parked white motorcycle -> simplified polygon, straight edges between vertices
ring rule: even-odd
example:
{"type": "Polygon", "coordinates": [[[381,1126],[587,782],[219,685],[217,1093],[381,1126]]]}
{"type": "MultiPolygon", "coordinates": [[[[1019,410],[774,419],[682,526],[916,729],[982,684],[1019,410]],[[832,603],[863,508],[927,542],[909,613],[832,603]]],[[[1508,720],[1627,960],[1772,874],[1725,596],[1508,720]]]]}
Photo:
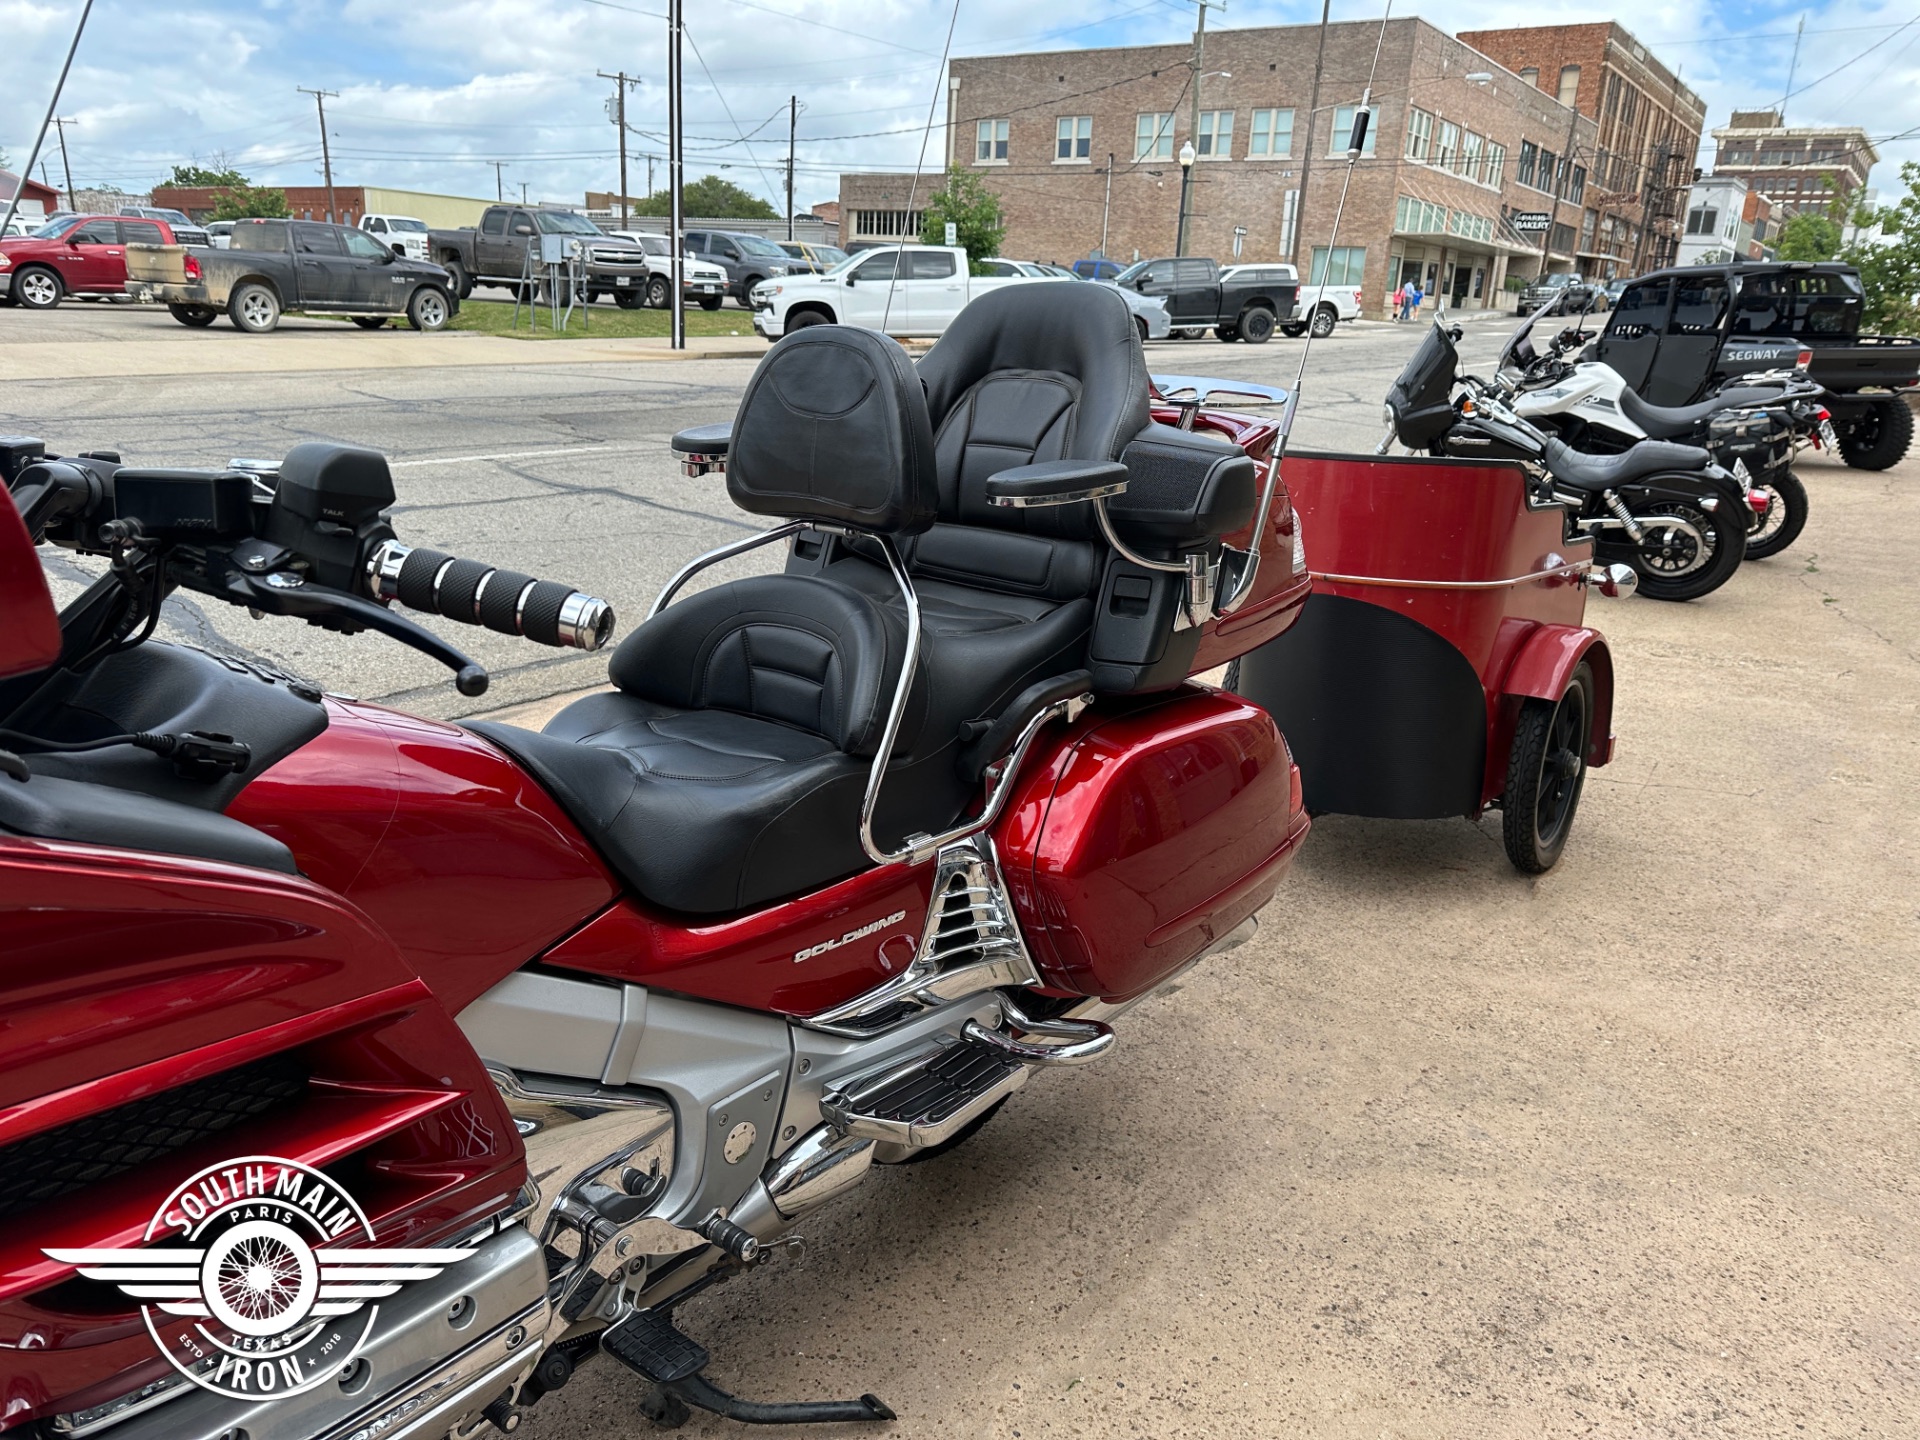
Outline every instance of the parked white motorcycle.
{"type": "Polygon", "coordinates": [[[1546,345],[1535,345],[1534,328],[1549,317],[1543,312],[1517,328],[1502,353],[1498,368],[1517,414],[1583,451],[1617,454],[1648,438],[1705,447],[1743,483],[1752,512],[1746,558],[1763,559],[1787,549],[1801,533],[1808,515],[1807,491],[1788,465],[1795,450],[1796,406],[1816,408],[1820,388],[1798,371],[1784,370],[1740,377],[1743,383],[1688,407],[1660,407],[1643,400],[1610,365],[1577,357],[1592,335],[1576,326],[1561,328],[1546,345]]]}

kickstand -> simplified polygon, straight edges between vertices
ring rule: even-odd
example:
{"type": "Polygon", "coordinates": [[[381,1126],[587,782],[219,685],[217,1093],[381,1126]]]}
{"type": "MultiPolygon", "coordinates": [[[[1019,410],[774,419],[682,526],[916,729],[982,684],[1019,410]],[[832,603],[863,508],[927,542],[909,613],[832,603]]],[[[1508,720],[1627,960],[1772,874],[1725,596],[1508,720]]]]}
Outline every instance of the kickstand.
{"type": "Polygon", "coordinates": [[[705,1348],[677,1331],[668,1312],[640,1310],[601,1334],[601,1346],[608,1354],[653,1384],[639,1406],[643,1416],[661,1428],[678,1428],[689,1419],[692,1406],[747,1424],[790,1424],[891,1421],[897,1418],[891,1409],[870,1393],[849,1401],[765,1403],[743,1400],[717,1387],[701,1374],[709,1359],[705,1348]]]}

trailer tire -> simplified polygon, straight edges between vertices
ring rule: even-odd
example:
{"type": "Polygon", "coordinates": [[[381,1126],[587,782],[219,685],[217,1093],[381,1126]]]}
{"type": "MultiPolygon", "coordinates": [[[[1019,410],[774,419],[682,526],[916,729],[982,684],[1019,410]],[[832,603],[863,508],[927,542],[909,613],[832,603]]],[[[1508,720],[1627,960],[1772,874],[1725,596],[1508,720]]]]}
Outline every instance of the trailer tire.
{"type": "Polygon", "coordinates": [[[460,300],[469,299],[473,288],[473,282],[458,259],[449,258],[440,262],[449,275],[449,291],[460,300]]]}
{"type": "Polygon", "coordinates": [[[230,320],[237,329],[249,334],[265,334],[275,330],[283,313],[279,298],[270,286],[258,281],[245,281],[233,288],[227,309],[230,320]]]}
{"type": "Polygon", "coordinates": [[[1862,417],[1839,436],[1841,457],[1849,467],[1878,471],[1889,469],[1905,456],[1910,446],[1914,430],[1914,415],[1903,397],[1896,396],[1890,399],[1870,403],[1862,417]]]}
{"type": "Polygon", "coordinates": [[[14,274],[10,295],[23,308],[38,310],[49,310],[57,307],[67,293],[61,277],[52,269],[42,266],[29,266],[14,274]]]}
{"type": "Polygon", "coordinates": [[[1249,305],[1242,313],[1235,328],[1240,337],[1250,344],[1264,344],[1271,338],[1275,327],[1275,319],[1272,311],[1260,305],[1249,305]]]}
{"type": "Polygon", "coordinates": [[[1594,711],[1594,680],[1590,666],[1582,660],[1557,702],[1530,697],[1523,701],[1510,751],[1507,783],[1502,804],[1503,842],[1511,863],[1524,874],[1541,874],[1552,868],[1561,855],[1574,819],[1584,782],[1594,711]]]}
{"type": "Polygon", "coordinates": [[[218,310],[211,306],[184,304],[168,304],[169,313],[180,323],[193,328],[203,328],[212,324],[218,316],[218,310]]]}

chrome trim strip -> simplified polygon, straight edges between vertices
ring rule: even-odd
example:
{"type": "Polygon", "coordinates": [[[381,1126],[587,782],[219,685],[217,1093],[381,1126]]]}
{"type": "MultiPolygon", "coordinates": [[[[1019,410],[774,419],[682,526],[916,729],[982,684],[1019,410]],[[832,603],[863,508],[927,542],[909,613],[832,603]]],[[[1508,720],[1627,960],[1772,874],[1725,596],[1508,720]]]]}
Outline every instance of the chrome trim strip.
{"type": "Polygon", "coordinates": [[[1448,590],[1489,590],[1507,588],[1555,576],[1570,577],[1588,568],[1591,563],[1582,561],[1565,563],[1513,578],[1481,581],[1421,580],[1366,576],[1309,571],[1311,578],[1316,582],[1362,585],[1387,588],[1448,590]]]}

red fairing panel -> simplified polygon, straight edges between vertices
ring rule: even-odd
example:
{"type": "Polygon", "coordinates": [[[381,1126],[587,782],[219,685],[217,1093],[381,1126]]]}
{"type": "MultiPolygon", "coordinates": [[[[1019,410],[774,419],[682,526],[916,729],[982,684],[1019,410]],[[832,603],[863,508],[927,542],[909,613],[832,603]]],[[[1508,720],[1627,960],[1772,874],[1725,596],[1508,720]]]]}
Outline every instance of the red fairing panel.
{"type": "Polygon", "coordinates": [[[61,639],[57,615],[38,556],[9,492],[0,484],[0,678],[37,671],[53,664],[60,654],[61,639]]]}
{"type": "Polygon", "coordinates": [[[736,1006],[794,1016],[816,1015],[869,991],[912,960],[924,925],[933,869],[931,862],[915,867],[896,865],[863,872],[819,893],[728,921],[693,925],[651,912],[629,897],[542,956],[543,963],[736,1006]]]}
{"type": "Polygon", "coordinates": [[[1031,947],[1049,987],[1118,1001],[1151,989],[1270,900],[1308,830],[1296,773],[1283,740],[1267,711],[1232,695],[1191,687],[1160,703],[1100,722],[1091,713],[1029,762],[1027,779],[995,832],[1000,859],[1031,947]]]}
{"type": "Polygon", "coordinates": [[[247,785],[227,812],[288,845],[304,873],[349,899],[378,923],[451,1014],[606,907],[619,889],[604,864],[552,799],[502,752],[460,728],[362,704],[328,700],[328,730],[247,785]]]}

